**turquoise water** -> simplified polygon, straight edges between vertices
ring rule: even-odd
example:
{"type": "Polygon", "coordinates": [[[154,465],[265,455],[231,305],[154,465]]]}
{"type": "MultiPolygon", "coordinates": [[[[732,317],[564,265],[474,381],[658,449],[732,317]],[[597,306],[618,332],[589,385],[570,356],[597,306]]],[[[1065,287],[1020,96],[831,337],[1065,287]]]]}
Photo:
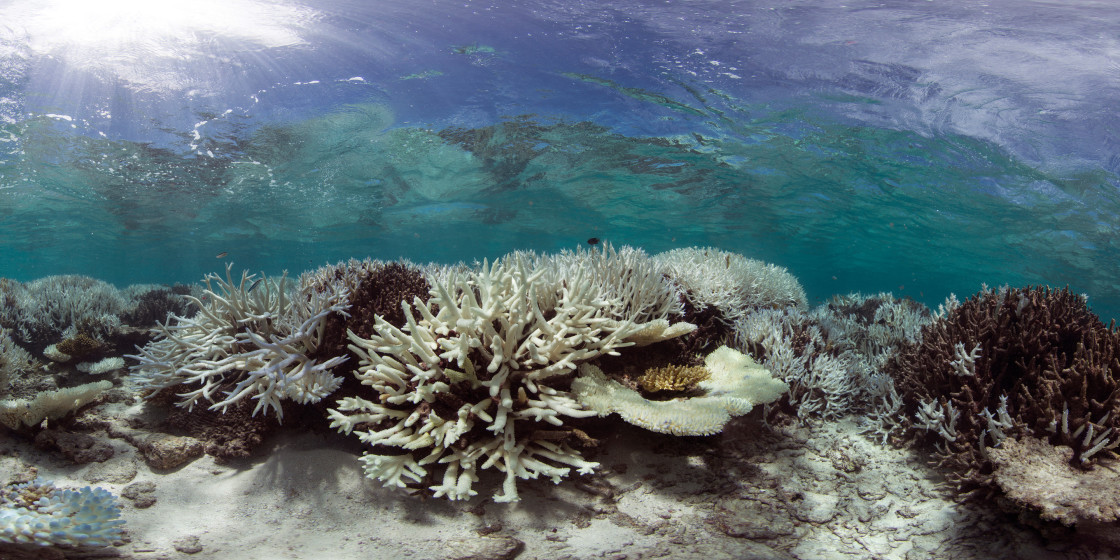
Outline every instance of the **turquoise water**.
{"type": "Polygon", "coordinates": [[[816,303],[836,293],[890,291],[934,306],[951,292],[964,297],[987,285],[1069,284],[1106,320],[1120,316],[1118,97],[1120,93],[1120,13],[1107,3],[968,2],[781,2],[499,2],[265,3],[242,1],[185,5],[163,26],[144,7],[114,15],[109,2],[82,18],[106,17],[98,33],[67,32],[64,3],[0,2],[0,276],[22,280],[73,272],[117,283],[193,282],[222,266],[217,254],[253,270],[298,272],[352,256],[447,262],[491,258],[519,248],[553,252],[599,238],[656,252],[684,246],[715,246],[790,268],[816,303]]]}

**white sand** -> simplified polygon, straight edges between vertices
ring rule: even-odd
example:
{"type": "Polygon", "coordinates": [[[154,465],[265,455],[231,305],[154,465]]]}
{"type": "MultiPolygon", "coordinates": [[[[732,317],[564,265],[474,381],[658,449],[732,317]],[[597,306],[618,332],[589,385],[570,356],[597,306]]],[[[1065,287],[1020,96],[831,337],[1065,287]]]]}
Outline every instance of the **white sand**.
{"type": "MultiPolygon", "coordinates": [[[[313,435],[291,435],[272,443],[260,458],[222,466],[206,456],[172,472],[154,473],[124,440],[109,440],[118,453],[108,462],[75,467],[17,438],[7,437],[0,447],[0,481],[29,466],[60,486],[83,486],[107,473],[134,479],[96,483],[119,494],[129,483],[154,482],[154,506],[140,510],[128,499],[121,499],[129,542],[103,551],[131,559],[370,559],[517,558],[521,559],[754,558],[1108,558],[1106,553],[1075,547],[1062,551],[1048,549],[1036,532],[1016,524],[1013,518],[976,505],[959,506],[937,476],[910,452],[882,446],[859,434],[851,421],[814,428],[767,429],[753,416],[733,422],[722,437],[682,440],[621,425],[594,458],[604,466],[600,475],[565,480],[558,486],[546,481],[520,482],[520,504],[496,504],[479,497],[464,504],[411,496],[364,478],[353,453],[339,449],[336,440],[313,435]]],[[[499,476],[475,484],[481,494],[499,487],[499,476]]]]}

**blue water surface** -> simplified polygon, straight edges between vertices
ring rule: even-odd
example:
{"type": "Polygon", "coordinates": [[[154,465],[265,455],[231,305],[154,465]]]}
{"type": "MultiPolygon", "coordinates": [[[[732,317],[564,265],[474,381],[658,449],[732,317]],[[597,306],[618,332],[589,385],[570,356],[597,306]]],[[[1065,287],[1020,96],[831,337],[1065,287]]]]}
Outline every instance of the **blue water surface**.
{"type": "Polygon", "coordinates": [[[935,305],[950,293],[973,294],[983,285],[1069,284],[1105,319],[1120,317],[1120,179],[1120,11],[1110,2],[993,2],[499,1],[331,1],[199,0],[174,6],[131,0],[101,2],[6,0],[0,7],[0,276],[23,280],[63,273],[85,274],[121,285],[145,282],[192,282],[222,266],[217,254],[255,271],[295,273],[352,256],[449,262],[491,258],[515,249],[560,250],[596,237],[657,252],[681,246],[715,246],[790,268],[816,302],[838,293],[889,291],[935,305]]]}

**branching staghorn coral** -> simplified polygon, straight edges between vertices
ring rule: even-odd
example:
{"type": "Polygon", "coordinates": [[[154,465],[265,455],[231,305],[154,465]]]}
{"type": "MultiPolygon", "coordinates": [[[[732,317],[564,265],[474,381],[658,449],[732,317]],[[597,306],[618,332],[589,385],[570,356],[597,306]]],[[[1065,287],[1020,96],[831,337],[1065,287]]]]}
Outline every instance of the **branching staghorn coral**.
{"type": "Polygon", "coordinates": [[[655,255],[653,259],[660,271],[672,280],[685,299],[697,310],[712,306],[718,309],[724,322],[731,327],[747,314],[758,308],[805,308],[807,301],[805,291],[795,277],[782,267],[747,258],[742,255],[714,248],[689,247],[677,249],[655,255]]]}
{"type": "Polygon", "coordinates": [[[1120,331],[1105,325],[1089,309],[1084,298],[1069,291],[1038,287],[1015,288],[985,289],[962,303],[952,298],[933,322],[925,326],[920,340],[903,346],[884,366],[893,378],[901,401],[895,421],[904,441],[932,448],[938,465],[963,493],[976,497],[990,497],[996,490],[990,451],[1014,440],[1043,439],[1051,447],[1068,447],[1071,466],[1088,471],[1120,443],[1120,331]]]}
{"type": "Polygon", "coordinates": [[[216,274],[206,275],[203,300],[186,296],[198,306],[199,312],[191,317],[176,317],[154,329],[157,338],[131,357],[140,363],[132,366],[133,378],[142,389],[155,391],[181,384],[202,385],[182,395],[180,406],[191,408],[198,402],[208,402],[211,409],[223,409],[245,398],[258,400],[252,414],[272,409],[282,421],[281,400],[288,399],[301,403],[317,402],[337,389],[342,380],[330,373],[331,369],[345,361],[346,356],[334,356],[320,362],[313,356],[323,341],[323,322],[331,313],[344,313],[347,306],[346,292],[324,293],[313,291],[290,293],[286,286],[286,274],[276,281],[244,273],[236,285],[231,275],[232,265],[227,265],[225,280],[216,274]]]}
{"type": "Polygon", "coordinates": [[[558,482],[573,469],[590,474],[598,464],[585,460],[562,439],[565,418],[593,417],[566,390],[574,370],[581,363],[631,344],[627,338],[643,331],[644,325],[635,322],[635,315],[650,320],[665,318],[643,311],[648,307],[617,300],[624,297],[601,281],[604,276],[593,259],[560,275],[549,262],[515,253],[461,276],[452,272],[442,281],[434,279],[431,299],[402,303],[407,325],[400,329],[379,318],[369,339],[353,336],[351,349],[362,358],[356,376],[374,391],[374,399],[344,398],[330,414],[332,426],[346,433],[353,432],[376,449],[362,458],[368,476],[397,487],[425,484],[431,467],[443,464],[441,482],[427,487],[436,496],[456,500],[474,497],[478,471],[493,468],[506,474],[502,491],[493,497],[496,502],[518,501],[516,481],[544,476],[558,482]]]}
{"type": "Polygon", "coordinates": [[[887,432],[895,423],[892,417],[899,407],[899,397],[889,376],[879,371],[887,359],[904,344],[921,340],[921,327],[932,320],[928,309],[913,301],[896,299],[888,292],[872,296],[854,294],[839,296],[807,313],[794,309],[760,309],[742,318],[736,326],[737,344],[755,356],[780,378],[790,383],[789,401],[799,418],[815,417],[832,418],[862,411],[861,420],[870,431],[887,432]]]}

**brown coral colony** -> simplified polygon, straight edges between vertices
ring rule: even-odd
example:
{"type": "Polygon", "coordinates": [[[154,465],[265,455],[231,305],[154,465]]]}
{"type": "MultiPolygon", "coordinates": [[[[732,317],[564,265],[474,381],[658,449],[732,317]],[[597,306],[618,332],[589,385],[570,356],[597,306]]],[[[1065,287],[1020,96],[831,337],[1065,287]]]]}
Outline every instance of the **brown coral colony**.
{"type": "Polygon", "coordinates": [[[922,342],[903,347],[886,366],[903,398],[904,438],[934,448],[934,455],[962,490],[978,490],[992,487],[992,466],[987,449],[998,446],[1003,438],[1041,438],[1072,449],[1070,465],[1085,470],[1117,444],[1120,421],[1120,335],[1113,325],[1105,326],[1087,307],[1085,298],[1067,290],[1031,287],[1016,289],[987,290],[967,300],[924,329],[922,342]]]}

